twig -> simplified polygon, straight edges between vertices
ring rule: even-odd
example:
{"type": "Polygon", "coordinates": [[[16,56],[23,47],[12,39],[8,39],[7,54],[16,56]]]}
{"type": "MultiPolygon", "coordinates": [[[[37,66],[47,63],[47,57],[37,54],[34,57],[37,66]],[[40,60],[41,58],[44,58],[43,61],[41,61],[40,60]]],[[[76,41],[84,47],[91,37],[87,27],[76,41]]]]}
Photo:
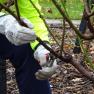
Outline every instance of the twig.
{"type": "Polygon", "coordinates": [[[66,20],[69,24],[70,26],[80,38],[87,40],[89,40],[94,39],[94,36],[93,35],[89,35],[88,37],[88,35],[86,36],[80,33],[78,29],[74,26],[70,19],[66,16],[65,12],[61,9],[60,5],[58,4],[56,0],[52,0],[53,3],[56,7],[60,13],[66,20]]]}
{"type": "Polygon", "coordinates": [[[85,8],[87,15],[90,15],[91,12],[89,4],[89,0],[83,0],[85,8]]]}
{"type": "MultiPolygon", "coordinates": [[[[79,72],[81,72],[84,76],[88,78],[94,82],[94,73],[87,71],[83,66],[78,63],[76,63],[73,59],[71,55],[67,54],[66,54],[63,56],[61,56],[56,53],[49,47],[38,37],[37,36],[37,41],[42,45],[54,55],[58,58],[63,61],[71,64],[76,68],[77,68],[79,72]]],[[[0,5],[2,5],[3,8],[7,11],[19,21],[18,17],[13,13],[12,12],[11,10],[10,10],[6,7],[1,4],[0,5]]]]}
{"type": "Polygon", "coordinates": [[[85,9],[84,10],[84,14],[83,14],[85,18],[87,21],[87,25],[91,33],[94,35],[94,29],[91,23],[90,18],[91,10],[89,9],[91,9],[89,5],[89,1],[87,0],[83,0],[84,2],[85,9]],[[89,16],[88,17],[88,15],[89,15],[89,16]]]}
{"type": "Polygon", "coordinates": [[[17,14],[19,21],[21,21],[20,14],[18,6],[18,0],[15,0],[15,6],[17,14]]]}
{"type": "MultiPolygon", "coordinates": [[[[3,4],[8,7],[9,7],[13,5],[14,4],[14,0],[9,0],[3,4]]],[[[3,9],[2,5],[1,7],[0,5],[0,11],[3,9]]]]}
{"type": "Polygon", "coordinates": [[[19,21],[18,17],[13,13],[15,12],[13,12],[7,7],[3,4],[0,3],[0,6],[8,12],[15,18],[16,18],[17,21],[19,21]]]}
{"type": "MultiPolygon", "coordinates": [[[[56,53],[48,46],[38,37],[35,39],[48,50],[55,56],[63,61],[68,62],[71,60],[71,56],[67,57],[69,58],[60,56],[56,53]]],[[[8,8],[5,6],[1,4],[0,5],[7,11],[14,17],[15,17],[15,18],[19,23],[19,24],[24,25],[26,26],[24,27],[28,27],[23,21],[19,21],[18,17],[8,8]],[[20,22],[21,22],[22,23],[20,23],[20,22]]]]}
{"type": "Polygon", "coordinates": [[[90,14],[85,16],[86,18],[87,19],[91,17],[92,16],[94,16],[94,11],[90,14]]]}
{"type": "Polygon", "coordinates": [[[29,0],[30,2],[37,11],[39,13],[40,17],[43,21],[47,29],[55,41],[60,48],[60,44],[58,42],[55,37],[50,30],[44,18],[41,14],[39,10],[31,0],[29,0]]]}
{"type": "Polygon", "coordinates": [[[61,47],[60,52],[61,56],[63,51],[65,54],[65,52],[63,48],[64,48],[64,43],[65,31],[65,19],[63,19],[63,27],[64,27],[62,31],[63,31],[62,34],[61,47]]]}

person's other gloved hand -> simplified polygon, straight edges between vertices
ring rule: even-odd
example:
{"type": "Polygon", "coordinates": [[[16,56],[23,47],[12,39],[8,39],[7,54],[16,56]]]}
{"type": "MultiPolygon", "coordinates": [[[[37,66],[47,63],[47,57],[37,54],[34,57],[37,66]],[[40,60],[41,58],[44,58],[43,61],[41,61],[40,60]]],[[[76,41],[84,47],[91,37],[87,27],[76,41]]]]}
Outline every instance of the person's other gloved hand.
{"type": "Polygon", "coordinates": [[[50,77],[54,74],[55,74],[58,67],[57,62],[55,61],[54,60],[53,64],[50,64],[49,60],[50,62],[49,58],[51,57],[49,56],[50,52],[41,45],[35,50],[34,55],[34,57],[39,63],[42,68],[43,69],[38,70],[35,74],[37,79],[42,80],[48,79],[50,77]],[[49,67],[49,65],[50,65],[50,66],[49,67]]]}
{"type": "MultiPolygon", "coordinates": [[[[43,66],[42,69],[38,70],[35,74],[36,78],[39,80],[45,80],[49,78],[56,73],[58,68],[57,61],[55,59],[53,63],[51,66],[43,66]]],[[[47,61],[47,63],[48,63],[48,62],[47,61]]]]}
{"type": "Polygon", "coordinates": [[[27,20],[22,18],[23,21],[25,21],[23,22],[27,24],[29,28],[27,28],[23,26],[20,25],[13,16],[9,15],[5,16],[4,16],[0,18],[0,33],[4,34],[8,40],[12,43],[16,45],[19,45],[31,42],[35,40],[36,40],[36,36],[33,30],[31,29],[33,29],[33,25],[27,20]]]}

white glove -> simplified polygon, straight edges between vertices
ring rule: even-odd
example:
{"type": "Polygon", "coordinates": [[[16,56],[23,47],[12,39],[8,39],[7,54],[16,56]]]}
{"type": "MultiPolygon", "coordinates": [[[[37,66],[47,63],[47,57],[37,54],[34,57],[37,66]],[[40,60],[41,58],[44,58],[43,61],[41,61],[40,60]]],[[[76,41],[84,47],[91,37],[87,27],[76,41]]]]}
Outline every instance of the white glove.
{"type": "Polygon", "coordinates": [[[53,64],[50,64],[49,60],[50,56],[49,57],[50,52],[41,45],[35,50],[34,55],[34,57],[39,63],[42,68],[43,69],[38,70],[35,74],[37,79],[42,80],[48,79],[50,77],[55,73],[56,73],[56,69],[58,68],[57,62],[55,60],[53,64]],[[52,66],[49,66],[50,65],[52,66]]]}
{"type": "Polygon", "coordinates": [[[35,74],[36,78],[39,80],[45,80],[49,78],[56,73],[58,68],[59,68],[57,64],[57,61],[55,59],[52,65],[47,67],[47,66],[42,67],[42,69],[38,70],[35,74]]]}
{"type": "Polygon", "coordinates": [[[27,20],[22,18],[24,22],[28,25],[29,28],[30,26],[30,29],[22,26],[18,23],[14,17],[10,15],[5,15],[7,16],[0,17],[0,33],[5,35],[8,40],[12,43],[16,45],[19,45],[31,42],[35,40],[36,40],[36,36],[33,30],[31,29],[33,29],[33,25],[27,20]]]}
{"type": "Polygon", "coordinates": [[[35,50],[34,54],[34,58],[38,61],[41,66],[43,66],[48,62],[49,58],[49,56],[50,52],[41,45],[35,50]]]}

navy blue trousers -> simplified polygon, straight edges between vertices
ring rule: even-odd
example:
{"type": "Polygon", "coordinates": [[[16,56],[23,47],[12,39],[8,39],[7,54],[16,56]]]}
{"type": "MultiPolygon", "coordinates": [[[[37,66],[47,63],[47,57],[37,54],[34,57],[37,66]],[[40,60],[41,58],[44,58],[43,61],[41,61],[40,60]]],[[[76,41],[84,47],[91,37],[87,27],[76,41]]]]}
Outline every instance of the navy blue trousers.
{"type": "Polygon", "coordinates": [[[8,41],[4,35],[0,34],[0,44],[1,42],[0,49],[0,55],[2,58],[3,59],[10,59],[10,60],[15,68],[16,69],[15,74],[16,72],[16,78],[20,92],[20,94],[51,94],[51,91],[50,86],[48,80],[38,80],[34,77],[36,76],[34,75],[37,70],[41,68],[37,62],[34,58],[33,55],[33,51],[30,46],[30,44],[25,44],[20,46],[16,46],[12,44],[8,41]]]}
{"type": "MultiPolygon", "coordinates": [[[[79,28],[79,30],[82,34],[85,33],[87,25],[87,21],[83,18],[82,18],[79,28]]],[[[80,46],[79,39],[77,37],[75,43],[76,46],[80,46]]]]}

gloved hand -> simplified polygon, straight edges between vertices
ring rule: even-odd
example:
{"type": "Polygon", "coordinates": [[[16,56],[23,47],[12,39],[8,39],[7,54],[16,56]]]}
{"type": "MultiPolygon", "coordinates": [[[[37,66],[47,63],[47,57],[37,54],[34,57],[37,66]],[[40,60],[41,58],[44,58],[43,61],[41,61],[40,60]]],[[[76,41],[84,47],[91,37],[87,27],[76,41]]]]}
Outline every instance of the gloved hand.
{"type": "MultiPolygon", "coordinates": [[[[55,59],[53,63],[51,66],[43,66],[42,69],[38,70],[35,74],[36,78],[39,80],[45,80],[49,78],[54,74],[56,73],[58,68],[57,61],[55,59]]],[[[47,61],[47,63],[48,63],[48,62],[47,61]]]]}
{"type": "Polygon", "coordinates": [[[35,74],[37,79],[42,80],[48,79],[50,77],[55,73],[56,73],[56,69],[58,68],[57,62],[55,61],[54,60],[53,64],[50,64],[49,60],[50,62],[49,58],[50,59],[49,53],[50,55],[50,52],[41,45],[35,50],[34,55],[34,57],[39,63],[42,68],[43,69],[38,70],[35,74]],[[50,65],[50,66],[49,67],[49,65],[50,65]]]}
{"type": "Polygon", "coordinates": [[[33,29],[33,25],[27,20],[22,18],[23,21],[25,21],[23,22],[27,24],[29,28],[24,27],[19,24],[14,17],[10,15],[5,15],[7,16],[0,17],[0,33],[5,35],[8,40],[12,43],[16,45],[19,45],[31,42],[35,40],[36,40],[36,36],[33,30],[31,29],[33,29]]]}

